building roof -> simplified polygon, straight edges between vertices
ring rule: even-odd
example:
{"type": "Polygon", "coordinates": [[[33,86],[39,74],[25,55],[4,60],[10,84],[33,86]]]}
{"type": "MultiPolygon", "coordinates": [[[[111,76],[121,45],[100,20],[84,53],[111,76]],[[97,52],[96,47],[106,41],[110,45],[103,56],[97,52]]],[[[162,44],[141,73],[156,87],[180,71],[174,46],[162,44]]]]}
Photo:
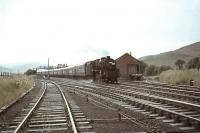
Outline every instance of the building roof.
{"type": "Polygon", "coordinates": [[[125,59],[125,58],[129,56],[130,57],[135,61],[139,63],[142,63],[131,55],[131,54],[126,53],[116,59],[116,61],[125,59]]]}

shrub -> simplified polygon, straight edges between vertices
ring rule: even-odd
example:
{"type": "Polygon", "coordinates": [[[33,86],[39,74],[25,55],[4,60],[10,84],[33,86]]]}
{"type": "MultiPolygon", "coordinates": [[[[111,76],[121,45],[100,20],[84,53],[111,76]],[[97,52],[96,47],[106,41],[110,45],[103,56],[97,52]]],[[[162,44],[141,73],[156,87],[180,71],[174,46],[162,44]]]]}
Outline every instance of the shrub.
{"type": "Polygon", "coordinates": [[[29,69],[23,74],[30,75],[35,75],[37,73],[36,70],[29,69]]]}
{"type": "Polygon", "coordinates": [[[164,71],[166,71],[172,69],[170,66],[166,66],[164,65],[160,66],[150,65],[149,67],[148,65],[145,71],[145,74],[148,76],[154,76],[159,74],[164,71]]]}
{"type": "Polygon", "coordinates": [[[159,80],[162,82],[166,82],[167,83],[179,85],[180,84],[185,84],[189,85],[190,81],[190,80],[194,80],[195,81],[195,85],[200,85],[200,72],[197,72],[199,71],[192,69],[194,70],[170,70],[162,72],[159,76],[159,80]]]}
{"type": "Polygon", "coordinates": [[[189,61],[188,60],[187,67],[189,69],[198,69],[199,72],[200,66],[200,58],[198,57],[196,57],[194,58],[189,61]]]}
{"type": "Polygon", "coordinates": [[[155,65],[151,65],[147,67],[145,73],[146,75],[150,76],[157,75],[158,74],[157,67],[155,65]]]}

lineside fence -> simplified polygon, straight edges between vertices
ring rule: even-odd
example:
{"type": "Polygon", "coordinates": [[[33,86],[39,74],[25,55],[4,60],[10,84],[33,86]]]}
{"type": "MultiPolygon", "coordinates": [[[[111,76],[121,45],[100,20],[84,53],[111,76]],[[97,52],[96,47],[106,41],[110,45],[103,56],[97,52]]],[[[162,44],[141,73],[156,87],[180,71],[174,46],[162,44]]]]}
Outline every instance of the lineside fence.
{"type": "Polygon", "coordinates": [[[0,72],[0,78],[8,78],[12,77],[12,73],[10,72],[0,72]]]}

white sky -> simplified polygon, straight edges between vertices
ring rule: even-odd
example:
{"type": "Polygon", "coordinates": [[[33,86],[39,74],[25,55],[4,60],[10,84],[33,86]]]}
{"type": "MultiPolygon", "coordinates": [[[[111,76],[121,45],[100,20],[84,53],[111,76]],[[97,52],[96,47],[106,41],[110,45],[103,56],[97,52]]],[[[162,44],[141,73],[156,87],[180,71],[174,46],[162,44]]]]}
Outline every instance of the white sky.
{"type": "Polygon", "coordinates": [[[51,64],[55,64],[59,63],[76,64],[101,57],[107,55],[116,58],[127,52],[133,52],[131,54],[137,58],[147,55],[154,54],[175,49],[194,42],[200,41],[200,0],[97,0],[15,0],[0,0],[0,64],[13,63],[38,62],[45,63],[47,62],[47,58],[50,57],[51,64]]]}

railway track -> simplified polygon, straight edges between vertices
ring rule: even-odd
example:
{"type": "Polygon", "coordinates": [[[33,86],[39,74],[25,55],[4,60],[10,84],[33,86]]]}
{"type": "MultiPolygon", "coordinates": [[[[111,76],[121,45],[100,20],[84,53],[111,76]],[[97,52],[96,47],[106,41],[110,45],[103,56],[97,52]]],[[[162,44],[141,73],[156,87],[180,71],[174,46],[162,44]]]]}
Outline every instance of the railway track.
{"type": "Polygon", "coordinates": [[[142,82],[138,82],[134,81],[136,82],[122,82],[119,84],[133,86],[141,88],[145,88],[155,90],[161,90],[165,92],[172,92],[178,94],[184,94],[190,96],[198,96],[196,97],[200,96],[200,88],[197,86],[177,86],[166,84],[158,83],[142,82]]]}
{"type": "Polygon", "coordinates": [[[65,95],[62,91],[61,88],[54,83],[44,83],[41,95],[37,96],[29,105],[27,108],[23,109],[21,113],[10,123],[5,127],[3,129],[1,132],[6,133],[12,132],[13,133],[23,132],[71,132],[75,133],[80,132],[94,133],[92,128],[82,112],[81,112],[79,107],[73,102],[71,100],[67,99],[65,95]]]}
{"type": "Polygon", "coordinates": [[[120,86],[122,88],[126,89],[131,90],[131,89],[135,91],[149,94],[163,97],[173,99],[182,101],[186,101],[190,103],[192,103],[199,104],[200,106],[200,102],[199,95],[200,97],[200,92],[195,91],[181,90],[182,89],[178,90],[173,88],[164,88],[159,86],[145,85],[146,84],[142,85],[132,84],[125,83],[121,83],[120,86]]]}
{"type": "Polygon", "coordinates": [[[159,86],[161,87],[172,88],[180,90],[187,90],[192,91],[190,90],[195,91],[200,91],[200,86],[196,86],[184,85],[175,85],[166,83],[151,81],[145,80],[147,81],[140,81],[126,80],[120,80],[120,83],[136,84],[138,84],[145,85],[143,84],[150,85],[159,86]]]}
{"type": "Polygon", "coordinates": [[[145,109],[144,106],[149,110],[149,108],[156,110],[162,115],[161,117],[159,116],[155,119],[160,119],[164,122],[168,123],[172,122],[171,126],[177,125],[181,125],[181,124],[185,127],[182,128],[180,126],[180,129],[193,131],[189,129],[194,129],[195,132],[197,127],[197,130],[199,130],[200,114],[199,109],[200,111],[200,106],[195,104],[184,102],[179,101],[167,98],[164,98],[152,95],[140,93],[128,92],[127,90],[123,90],[123,92],[121,89],[113,88],[112,92],[113,91],[117,90],[119,94],[127,95],[128,96],[132,96],[128,98],[125,96],[124,98],[132,104],[137,104],[141,105],[143,110],[145,109]],[[179,123],[173,124],[173,123],[177,122],[181,122],[180,117],[181,117],[183,123],[179,123]],[[176,119],[178,118],[173,119],[174,115],[176,118],[176,116],[180,118],[176,119]],[[193,125],[193,127],[188,126],[187,128],[186,126],[188,125],[193,125]],[[161,113],[167,114],[167,117],[164,117],[166,116],[161,113]],[[138,102],[133,102],[133,101],[137,101],[138,102]],[[133,100],[132,98],[133,96],[133,100]]]}
{"type": "MultiPolygon", "coordinates": [[[[68,92],[80,95],[82,97],[88,98],[88,101],[90,101],[96,106],[107,109],[110,109],[114,111],[113,113],[114,113],[118,112],[118,116],[120,113],[120,118],[108,119],[91,119],[91,122],[105,122],[105,125],[108,122],[115,123],[119,123],[121,120],[125,122],[125,121],[130,122],[135,126],[133,127],[137,127],[137,131],[138,130],[145,131],[150,131],[152,130],[147,127],[146,128],[146,123],[139,121],[132,116],[123,112],[124,111],[120,111],[118,107],[116,108],[117,107],[113,104],[114,100],[106,97],[101,96],[97,94],[93,94],[86,91],[81,90],[77,90],[77,87],[76,89],[72,86],[65,85],[70,88],[67,89],[68,92]],[[104,100],[101,99],[103,98],[104,100]],[[99,98],[100,97],[102,98],[99,98]]],[[[134,132],[136,133],[142,133],[140,132],[134,132]]],[[[146,133],[147,132],[141,132],[144,133],[146,133]]],[[[153,130],[157,130],[157,127],[156,129],[153,130]]],[[[155,133],[157,133],[156,131],[155,133]]]]}
{"type": "MultiPolygon", "coordinates": [[[[200,132],[200,118],[199,105],[181,101],[175,100],[169,98],[165,98],[156,96],[153,96],[148,94],[135,92],[133,91],[127,91],[127,89],[123,89],[118,86],[117,87],[112,85],[92,84],[83,83],[79,82],[73,82],[73,81],[69,83],[68,82],[67,86],[73,88],[77,91],[82,91],[83,93],[87,93],[87,95],[95,96],[100,98],[109,100],[125,109],[133,112],[137,112],[146,116],[146,118],[158,121],[159,122],[160,122],[161,129],[165,125],[168,129],[168,131],[177,131],[182,132],[195,133],[200,132]]],[[[65,82],[61,82],[61,84],[66,85],[65,82]]],[[[163,130],[167,130],[166,128],[163,130]]],[[[144,118],[139,118],[142,119],[144,118]]]]}
{"type": "MultiPolygon", "coordinates": [[[[84,95],[90,97],[89,99],[93,99],[90,101],[94,102],[98,102],[97,103],[109,108],[111,107],[112,108],[115,110],[118,110],[121,106],[125,105],[121,100],[121,98],[119,101],[118,97],[115,96],[111,97],[105,96],[98,93],[95,93],[88,90],[92,90],[92,89],[81,86],[78,86],[74,84],[69,83],[69,84],[64,83],[66,82],[57,82],[57,84],[63,85],[69,87],[68,90],[73,93],[78,93],[82,95],[84,95]]],[[[143,122],[137,119],[131,115],[127,113],[126,113],[122,110],[121,109],[120,113],[123,118],[122,119],[128,120],[132,122],[133,124],[138,126],[145,131],[151,132],[152,131],[159,131],[159,129],[157,127],[153,126],[150,127],[150,126],[143,122]]],[[[119,119],[115,120],[118,121],[118,120],[119,119]]]]}

